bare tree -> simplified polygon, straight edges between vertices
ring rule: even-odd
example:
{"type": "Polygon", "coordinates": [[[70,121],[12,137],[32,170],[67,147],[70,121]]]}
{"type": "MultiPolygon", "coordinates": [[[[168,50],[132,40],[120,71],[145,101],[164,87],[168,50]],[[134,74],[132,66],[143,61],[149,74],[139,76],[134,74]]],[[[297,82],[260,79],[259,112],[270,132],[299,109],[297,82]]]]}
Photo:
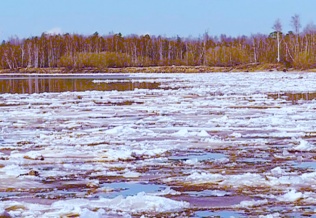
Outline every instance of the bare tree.
{"type": "Polygon", "coordinates": [[[282,25],[280,21],[280,19],[277,19],[274,24],[272,28],[276,31],[277,35],[278,52],[278,54],[277,61],[280,62],[280,34],[282,31],[282,25]]]}
{"type": "Polygon", "coordinates": [[[305,50],[308,55],[311,51],[314,44],[315,46],[315,41],[314,37],[316,33],[316,25],[312,22],[311,22],[305,26],[303,33],[304,33],[303,36],[305,39],[305,50]]]}
{"type": "Polygon", "coordinates": [[[301,25],[300,16],[297,14],[295,14],[295,15],[291,17],[291,25],[293,29],[295,34],[298,35],[299,35],[300,29],[302,27],[301,25]]]}
{"type": "MultiPolygon", "coordinates": [[[[296,54],[299,50],[299,40],[300,28],[302,27],[301,25],[300,16],[297,14],[295,14],[295,15],[291,17],[291,25],[295,34],[295,40],[294,51],[296,54]]],[[[288,47],[287,44],[286,46],[288,47]]]]}
{"type": "Polygon", "coordinates": [[[305,35],[306,34],[315,34],[316,32],[316,25],[312,22],[311,22],[307,24],[303,31],[305,35]]]}

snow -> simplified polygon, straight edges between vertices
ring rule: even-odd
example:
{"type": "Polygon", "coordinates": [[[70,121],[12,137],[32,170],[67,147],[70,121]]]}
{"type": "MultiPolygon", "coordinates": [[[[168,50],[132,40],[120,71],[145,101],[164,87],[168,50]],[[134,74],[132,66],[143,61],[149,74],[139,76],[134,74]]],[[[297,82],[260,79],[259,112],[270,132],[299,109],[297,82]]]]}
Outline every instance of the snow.
{"type": "Polygon", "coordinates": [[[269,201],[265,199],[263,200],[257,200],[245,201],[239,202],[241,203],[237,206],[242,207],[250,207],[259,206],[265,204],[269,203],[267,202],[269,201]]]}
{"type": "Polygon", "coordinates": [[[309,151],[314,150],[316,149],[315,145],[312,144],[305,140],[301,139],[299,142],[299,143],[300,144],[293,148],[296,150],[301,151],[309,151]]]}
{"type": "MultiPolygon", "coordinates": [[[[123,79],[95,79],[93,83],[116,83],[120,82],[143,83],[159,83],[160,87],[156,89],[137,89],[126,91],[96,91],[26,94],[0,94],[0,214],[8,208],[15,205],[23,205],[24,209],[13,211],[7,211],[11,216],[56,217],[74,213],[82,217],[136,216],[143,212],[145,216],[158,216],[165,212],[186,213],[186,208],[194,209],[194,202],[185,191],[187,186],[197,189],[214,190],[231,193],[229,197],[238,199],[239,195],[246,198],[227,206],[228,209],[250,213],[247,207],[256,208],[254,214],[245,214],[256,218],[264,210],[268,211],[272,204],[286,209],[279,212],[281,216],[290,216],[286,212],[294,201],[303,205],[298,210],[299,215],[303,214],[305,208],[315,205],[316,168],[313,164],[308,168],[297,167],[297,163],[315,162],[316,101],[303,99],[298,101],[289,99],[290,94],[314,95],[316,91],[316,73],[249,73],[174,74],[122,74],[123,79]],[[140,191],[133,195],[108,198],[107,194],[114,193],[119,196],[122,191],[104,187],[105,184],[114,182],[132,182],[163,185],[164,189],[145,192],[140,191]],[[200,160],[195,156],[180,161],[168,157],[193,153],[202,155],[212,153],[223,154],[221,158],[200,160]],[[130,104],[124,105],[123,102],[139,102],[130,104]],[[39,175],[30,174],[36,170],[39,175]]],[[[221,211],[222,207],[205,207],[210,210],[221,211]]],[[[278,213],[271,213],[272,218],[278,213]]],[[[219,195],[211,197],[228,197],[219,195]]]]}
{"type": "Polygon", "coordinates": [[[192,158],[194,159],[189,159],[185,161],[184,160],[184,164],[193,165],[199,164],[197,163],[199,162],[197,158],[192,158]]]}
{"type": "Polygon", "coordinates": [[[293,189],[291,190],[285,194],[277,198],[279,201],[292,202],[296,201],[303,197],[303,193],[299,192],[297,192],[297,191],[293,189]]]}
{"type": "Polygon", "coordinates": [[[173,136],[182,137],[186,137],[188,134],[188,130],[186,129],[182,129],[177,132],[173,134],[173,136]]]}
{"type": "Polygon", "coordinates": [[[130,172],[124,172],[126,173],[122,174],[122,176],[128,178],[139,177],[142,175],[140,173],[136,172],[128,171],[130,172]]]}
{"type": "Polygon", "coordinates": [[[207,137],[210,135],[204,130],[200,130],[202,131],[197,134],[197,135],[201,137],[207,137]]]}
{"type": "Polygon", "coordinates": [[[37,204],[31,204],[27,203],[22,205],[17,202],[12,202],[8,201],[3,204],[1,209],[4,210],[9,207],[7,205],[21,207],[22,210],[18,211],[9,211],[8,213],[11,215],[18,215],[24,217],[28,214],[41,214],[42,217],[49,217],[64,216],[68,214],[80,214],[81,217],[92,216],[103,217],[107,214],[110,218],[111,213],[105,212],[110,210],[112,213],[129,215],[127,212],[131,213],[148,212],[158,212],[175,211],[189,207],[189,203],[181,201],[177,201],[173,200],[163,197],[158,196],[148,195],[143,192],[141,192],[134,196],[129,196],[125,198],[121,196],[112,199],[102,198],[95,200],[80,199],[62,200],[54,202],[53,204],[41,207],[37,204]]]}
{"type": "Polygon", "coordinates": [[[260,215],[259,218],[277,218],[281,217],[280,214],[281,213],[275,213],[271,214],[265,215],[260,215]]]}
{"type": "Polygon", "coordinates": [[[179,195],[182,193],[177,191],[176,191],[172,189],[169,187],[165,188],[165,189],[161,191],[156,193],[155,193],[150,194],[156,196],[171,195],[179,195]]]}
{"type": "Polygon", "coordinates": [[[206,183],[212,183],[219,182],[223,180],[224,176],[223,176],[219,174],[210,174],[203,172],[202,173],[194,172],[194,173],[186,177],[185,181],[193,182],[206,183]]]}
{"type": "Polygon", "coordinates": [[[276,167],[271,170],[272,175],[277,176],[281,176],[285,174],[286,173],[285,170],[280,167],[276,167]]]}

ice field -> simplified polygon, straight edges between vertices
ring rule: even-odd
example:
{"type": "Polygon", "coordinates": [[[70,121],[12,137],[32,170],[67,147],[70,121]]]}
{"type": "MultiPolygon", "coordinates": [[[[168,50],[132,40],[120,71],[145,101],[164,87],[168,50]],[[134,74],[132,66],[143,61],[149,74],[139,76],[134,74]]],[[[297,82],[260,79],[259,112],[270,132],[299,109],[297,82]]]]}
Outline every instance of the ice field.
{"type": "MultiPolygon", "coordinates": [[[[3,88],[0,100],[0,216],[17,217],[164,217],[203,217],[207,216],[238,217],[260,217],[299,216],[316,214],[316,73],[298,73],[264,72],[258,73],[167,74],[131,74],[86,76],[92,88],[86,91],[76,86],[76,91],[62,90],[56,93],[42,88],[39,82],[31,93],[7,93],[9,89],[3,88]]],[[[28,87],[20,84],[19,89],[30,91],[28,87]]],[[[8,80],[7,76],[0,79],[8,80]]]]}

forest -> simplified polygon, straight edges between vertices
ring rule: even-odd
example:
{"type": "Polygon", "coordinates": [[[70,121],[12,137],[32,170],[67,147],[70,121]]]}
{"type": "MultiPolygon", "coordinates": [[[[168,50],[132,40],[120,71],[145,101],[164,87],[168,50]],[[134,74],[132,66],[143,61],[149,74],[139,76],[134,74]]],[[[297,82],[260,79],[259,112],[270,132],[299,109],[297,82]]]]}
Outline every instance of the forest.
{"type": "Polygon", "coordinates": [[[91,35],[71,34],[67,33],[58,35],[43,33],[42,35],[23,39],[12,37],[0,44],[0,69],[8,69],[13,70],[23,68],[59,68],[74,69],[95,68],[101,70],[108,68],[141,67],[156,66],[196,66],[229,67],[255,63],[262,64],[268,64],[281,63],[285,68],[304,69],[316,68],[316,25],[310,23],[302,28],[299,15],[293,15],[291,19],[292,30],[286,33],[282,32],[282,25],[280,20],[276,20],[269,35],[261,34],[255,34],[248,36],[231,37],[226,35],[214,36],[207,32],[198,37],[169,37],[149,35],[130,35],[124,36],[120,33],[115,34],[101,35],[97,32],[91,35]]]}

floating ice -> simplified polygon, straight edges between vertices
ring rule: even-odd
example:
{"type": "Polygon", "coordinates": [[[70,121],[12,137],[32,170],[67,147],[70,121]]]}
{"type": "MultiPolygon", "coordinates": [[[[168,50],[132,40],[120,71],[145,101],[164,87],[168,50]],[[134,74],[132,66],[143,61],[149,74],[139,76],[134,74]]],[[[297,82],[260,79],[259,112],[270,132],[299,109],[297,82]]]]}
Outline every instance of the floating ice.
{"type": "Polygon", "coordinates": [[[233,132],[230,136],[234,137],[235,138],[240,138],[242,136],[241,133],[235,132],[233,132]]]}
{"type": "Polygon", "coordinates": [[[70,205],[75,205],[75,207],[87,207],[89,204],[89,207],[97,207],[106,208],[119,211],[125,211],[134,213],[139,212],[150,212],[150,211],[154,212],[175,211],[183,208],[187,208],[189,205],[188,203],[181,201],[176,201],[162,197],[148,195],[142,192],[134,196],[129,196],[125,198],[119,196],[113,199],[109,199],[103,198],[99,200],[91,201],[84,200],[76,201],[72,200],[62,201],[57,202],[52,205],[52,207],[63,209],[67,209],[70,205]]]}
{"type": "Polygon", "coordinates": [[[129,172],[124,172],[126,173],[122,174],[123,177],[130,178],[140,177],[141,175],[141,174],[137,172],[127,171],[129,172]]]}
{"type": "Polygon", "coordinates": [[[172,136],[184,137],[188,136],[188,130],[186,129],[182,129],[177,132],[172,134],[174,135],[172,136]]]}
{"type": "Polygon", "coordinates": [[[201,131],[201,132],[197,134],[198,136],[203,137],[207,137],[210,135],[204,130],[201,131]]]}
{"type": "Polygon", "coordinates": [[[312,144],[305,140],[301,139],[299,145],[293,148],[296,150],[301,151],[309,151],[314,150],[316,149],[315,145],[312,144]]]}
{"type": "Polygon", "coordinates": [[[223,180],[224,178],[225,177],[220,174],[211,174],[203,172],[202,173],[196,172],[194,172],[194,173],[186,177],[185,181],[188,181],[198,183],[210,183],[219,182],[223,180]]]}
{"type": "Polygon", "coordinates": [[[189,159],[183,162],[186,164],[191,165],[193,165],[198,164],[199,160],[196,158],[192,158],[194,159],[189,159]]]}
{"type": "Polygon", "coordinates": [[[159,192],[153,193],[149,193],[149,195],[159,196],[168,195],[179,195],[182,193],[174,190],[169,187],[168,187],[163,190],[159,192]]]}
{"type": "Polygon", "coordinates": [[[86,208],[84,208],[80,214],[80,218],[100,218],[104,217],[106,213],[104,209],[100,209],[96,211],[92,211],[86,208]]]}
{"type": "Polygon", "coordinates": [[[164,197],[149,195],[142,192],[134,196],[129,196],[125,198],[121,196],[111,199],[102,198],[98,200],[79,199],[63,200],[58,201],[49,206],[40,206],[37,204],[11,202],[9,201],[0,203],[0,207],[3,211],[10,206],[20,207],[22,209],[18,211],[10,211],[9,214],[15,216],[17,215],[22,217],[29,216],[41,216],[46,217],[65,216],[68,214],[77,214],[82,217],[91,216],[103,217],[108,214],[116,215],[123,214],[127,215],[131,213],[148,212],[154,213],[178,211],[190,207],[189,203],[182,201],[176,201],[164,197]],[[111,211],[110,213],[104,212],[109,210],[111,211]]]}
{"type": "Polygon", "coordinates": [[[244,201],[240,202],[240,204],[236,206],[239,207],[254,207],[259,206],[265,204],[269,203],[268,202],[268,200],[266,199],[262,200],[258,200],[244,201]]]}
{"type": "Polygon", "coordinates": [[[285,170],[280,167],[276,167],[272,169],[271,172],[272,174],[276,176],[280,176],[284,174],[285,174],[285,170]]]}
{"type": "Polygon", "coordinates": [[[285,194],[279,197],[277,197],[277,200],[282,201],[288,202],[292,202],[296,201],[301,198],[303,197],[303,193],[299,192],[297,192],[297,191],[293,189],[291,190],[285,194]]]}
{"type": "Polygon", "coordinates": [[[280,217],[280,213],[272,213],[274,214],[263,215],[259,215],[259,218],[279,218],[280,217]]]}
{"type": "MultiPolygon", "coordinates": [[[[297,215],[304,215],[306,208],[313,208],[315,204],[316,173],[314,168],[298,167],[296,162],[301,160],[305,163],[312,163],[315,159],[316,106],[315,93],[316,73],[275,73],[263,72],[250,74],[240,73],[185,74],[123,74],[124,80],[93,81],[97,82],[142,82],[161,83],[159,89],[136,89],[128,91],[96,91],[30,94],[0,94],[0,189],[0,208],[5,209],[15,205],[22,208],[15,211],[9,211],[12,217],[56,217],[70,215],[100,217],[130,216],[144,212],[144,216],[155,216],[158,211],[168,212],[176,208],[175,216],[190,216],[186,212],[196,208],[195,204],[203,204],[203,198],[216,198],[218,205],[222,198],[233,203],[226,208],[234,214],[236,210],[246,216],[256,217],[263,211],[281,207],[280,216],[291,216],[288,211],[292,210],[293,202],[298,201],[297,215]],[[187,185],[193,190],[197,189],[199,194],[183,195],[171,189],[161,190],[146,190],[147,194],[134,193],[113,199],[99,199],[100,196],[107,196],[116,191],[103,185],[128,182],[160,184],[164,187],[177,187],[184,191],[187,185]],[[192,201],[191,205],[170,199],[180,199],[192,201]],[[232,195],[222,196],[220,191],[225,191],[232,195]],[[215,189],[219,191],[217,194],[205,191],[215,189]],[[273,204],[265,203],[265,199],[271,199],[273,204]],[[178,159],[174,151],[181,151],[178,159]],[[214,157],[207,154],[218,154],[223,155],[214,157]],[[232,207],[240,202],[240,208],[232,207]],[[306,98],[307,92],[312,101],[306,98]],[[290,98],[303,98],[298,101],[290,98]],[[262,200],[250,200],[257,197],[262,200]],[[257,207],[249,211],[248,207],[257,207]],[[39,176],[31,173],[37,171],[39,176]],[[242,200],[238,199],[241,192],[242,200]]],[[[216,205],[201,205],[206,210],[215,210],[220,212],[223,208],[216,205]]]]}

